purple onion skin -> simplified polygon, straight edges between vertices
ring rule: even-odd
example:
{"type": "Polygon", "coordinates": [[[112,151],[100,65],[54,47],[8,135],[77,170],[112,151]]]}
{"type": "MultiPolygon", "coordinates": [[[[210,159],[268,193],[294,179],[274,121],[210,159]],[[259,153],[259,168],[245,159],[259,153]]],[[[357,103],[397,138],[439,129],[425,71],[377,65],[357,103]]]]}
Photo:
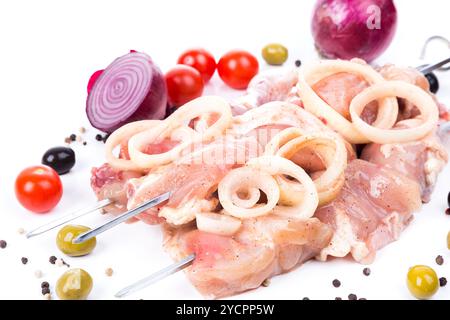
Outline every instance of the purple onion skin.
{"type": "Polygon", "coordinates": [[[141,120],[160,120],[165,117],[167,109],[167,89],[164,76],[160,69],[157,67],[149,56],[140,52],[131,52],[118,58],[110,64],[100,76],[95,83],[87,98],[86,105],[86,110],[87,116],[92,126],[106,133],[111,133],[122,126],[128,123],[141,120]],[[138,105],[130,106],[133,110],[130,110],[130,115],[126,117],[118,117],[114,124],[108,124],[102,123],[101,119],[93,115],[93,109],[96,108],[95,103],[92,103],[94,99],[90,99],[92,95],[101,94],[100,91],[106,89],[101,86],[101,78],[108,74],[108,70],[118,60],[132,56],[133,55],[138,55],[145,56],[151,68],[151,83],[145,95],[138,105]]]}
{"type": "Polygon", "coordinates": [[[360,58],[370,62],[379,56],[387,49],[393,38],[396,30],[397,22],[397,12],[394,4],[392,0],[319,0],[316,4],[313,15],[312,22],[312,32],[316,47],[321,55],[326,58],[335,59],[345,59],[360,58]],[[373,5],[377,6],[380,10],[380,20],[379,28],[369,28],[367,23],[373,22],[372,16],[374,11],[367,9],[373,5]]]}

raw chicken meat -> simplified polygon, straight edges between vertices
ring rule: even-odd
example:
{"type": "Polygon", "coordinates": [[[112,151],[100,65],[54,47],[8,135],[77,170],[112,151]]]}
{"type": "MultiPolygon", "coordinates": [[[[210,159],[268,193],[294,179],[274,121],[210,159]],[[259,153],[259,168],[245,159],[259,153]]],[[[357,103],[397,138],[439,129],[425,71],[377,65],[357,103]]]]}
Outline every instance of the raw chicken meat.
{"type": "Polygon", "coordinates": [[[97,168],[93,168],[91,171],[91,186],[96,195],[98,200],[101,200],[109,198],[115,201],[114,203],[104,208],[104,211],[109,213],[118,214],[126,211],[126,207],[128,200],[125,185],[129,179],[139,178],[143,173],[131,171],[122,171],[113,169],[109,164],[104,164],[97,168]]]}
{"type": "Polygon", "coordinates": [[[413,217],[413,212],[421,208],[420,193],[420,188],[418,183],[394,170],[362,160],[356,159],[348,164],[345,174],[345,183],[338,197],[329,204],[320,208],[316,211],[315,216],[328,225],[335,231],[330,244],[317,256],[321,260],[326,260],[328,256],[343,257],[350,253],[356,261],[363,263],[371,263],[375,257],[376,251],[391,242],[397,239],[402,231],[406,227],[413,217]]]}
{"type": "MultiPolygon", "coordinates": [[[[421,188],[421,197],[423,202],[428,202],[432,191],[436,182],[438,175],[448,161],[448,156],[446,151],[436,134],[437,133],[433,133],[421,140],[408,143],[385,144],[383,145],[373,143],[366,146],[363,150],[361,155],[361,159],[393,169],[417,181],[421,188]]],[[[404,128],[413,127],[418,120],[412,119],[402,121],[397,123],[396,128],[404,128]]]]}
{"type": "Polygon", "coordinates": [[[228,296],[259,287],[265,279],[289,271],[318,254],[329,242],[332,236],[332,229],[315,218],[304,220],[290,221],[287,219],[271,215],[258,218],[246,219],[238,233],[231,237],[217,235],[203,232],[196,229],[194,225],[176,228],[166,225],[164,229],[164,247],[174,259],[178,260],[192,253],[196,253],[196,260],[186,271],[188,277],[192,283],[206,298],[218,298],[228,296]]]}
{"type": "Polygon", "coordinates": [[[161,218],[165,218],[168,223],[178,225],[187,223],[195,219],[195,214],[199,212],[209,212],[214,210],[218,204],[218,199],[212,195],[217,189],[217,185],[230,170],[246,163],[249,159],[260,155],[262,151],[255,139],[249,138],[243,138],[238,140],[233,138],[219,138],[209,144],[198,146],[198,150],[191,150],[186,156],[171,164],[160,168],[141,178],[129,180],[126,184],[129,210],[152,198],[166,192],[171,192],[170,199],[165,205],[148,210],[137,217],[145,222],[152,224],[161,222],[161,218]]]}

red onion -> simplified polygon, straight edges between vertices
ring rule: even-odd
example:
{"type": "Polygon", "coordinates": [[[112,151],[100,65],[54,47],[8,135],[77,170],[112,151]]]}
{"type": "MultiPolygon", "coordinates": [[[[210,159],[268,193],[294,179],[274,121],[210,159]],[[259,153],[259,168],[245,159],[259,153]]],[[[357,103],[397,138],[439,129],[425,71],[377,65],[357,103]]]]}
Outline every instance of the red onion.
{"type": "Polygon", "coordinates": [[[361,58],[369,62],[376,58],[384,52],[392,40],[395,33],[397,21],[397,14],[396,9],[392,0],[319,0],[315,7],[312,22],[312,31],[316,46],[320,54],[327,58],[338,58],[342,59],[361,58]]]}
{"type": "Polygon", "coordinates": [[[98,78],[95,82],[88,96],[86,108],[87,116],[92,125],[96,128],[105,132],[110,133],[116,129],[129,122],[147,119],[161,119],[165,116],[167,103],[167,90],[163,74],[148,55],[138,52],[132,52],[118,58],[109,65],[98,78]]]}
{"type": "Polygon", "coordinates": [[[105,70],[101,69],[94,72],[89,79],[87,87],[87,93],[89,94],[98,78],[103,72],[105,70]]]}

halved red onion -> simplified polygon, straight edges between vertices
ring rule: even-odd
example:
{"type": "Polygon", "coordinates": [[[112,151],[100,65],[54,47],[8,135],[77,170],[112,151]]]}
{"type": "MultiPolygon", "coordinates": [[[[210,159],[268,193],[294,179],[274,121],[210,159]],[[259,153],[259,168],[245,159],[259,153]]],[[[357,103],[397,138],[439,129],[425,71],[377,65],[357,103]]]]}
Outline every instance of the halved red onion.
{"type": "Polygon", "coordinates": [[[94,72],[91,76],[88,82],[87,89],[87,93],[89,94],[93,87],[95,83],[99,77],[103,72],[105,70],[101,69],[94,72]]]}
{"type": "Polygon", "coordinates": [[[148,55],[140,52],[132,52],[118,58],[109,65],[97,79],[88,96],[86,106],[86,112],[89,120],[93,127],[105,132],[110,133],[123,125],[133,121],[152,119],[163,119],[166,113],[167,99],[167,90],[163,74],[148,55]]]}

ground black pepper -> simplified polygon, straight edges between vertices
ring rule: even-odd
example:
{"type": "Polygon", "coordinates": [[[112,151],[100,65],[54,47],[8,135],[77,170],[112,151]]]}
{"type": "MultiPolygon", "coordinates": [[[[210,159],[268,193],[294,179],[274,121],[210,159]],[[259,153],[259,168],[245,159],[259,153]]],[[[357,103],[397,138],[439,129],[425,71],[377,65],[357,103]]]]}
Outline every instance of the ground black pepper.
{"type": "Polygon", "coordinates": [[[24,257],[22,257],[21,260],[22,264],[26,265],[28,262],[28,258],[24,257]]]}
{"type": "Polygon", "coordinates": [[[365,268],[363,269],[363,273],[365,276],[369,276],[371,273],[371,269],[369,268],[365,268]]]}
{"type": "Polygon", "coordinates": [[[332,285],[336,288],[340,287],[341,286],[341,282],[337,279],[335,279],[332,281],[332,285]]]}
{"type": "Polygon", "coordinates": [[[349,294],[348,297],[349,300],[357,300],[357,296],[354,294],[349,294]]]}
{"type": "Polygon", "coordinates": [[[301,60],[296,60],[295,62],[295,66],[298,67],[302,66],[301,65],[301,60]]]}
{"type": "Polygon", "coordinates": [[[50,289],[48,287],[44,287],[44,289],[43,287],[41,291],[43,296],[44,295],[45,295],[50,293],[50,289]]]}
{"type": "Polygon", "coordinates": [[[50,256],[49,261],[51,264],[55,264],[57,259],[55,256],[50,256]]]}
{"type": "Polygon", "coordinates": [[[438,265],[442,265],[444,262],[444,260],[442,256],[440,255],[438,255],[435,260],[438,265]]]}
{"type": "Polygon", "coordinates": [[[444,277],[440,277],[442,278],[439,278],[440,287],[442,287],[446,286],[447,282],[447,279],[444,277]]]}
{"type": "Polygon", "coordinates": [[[7,242],[4,240],[0,240],[0,248],[4,249],[5,248],[7,247],[7,242]]]}

